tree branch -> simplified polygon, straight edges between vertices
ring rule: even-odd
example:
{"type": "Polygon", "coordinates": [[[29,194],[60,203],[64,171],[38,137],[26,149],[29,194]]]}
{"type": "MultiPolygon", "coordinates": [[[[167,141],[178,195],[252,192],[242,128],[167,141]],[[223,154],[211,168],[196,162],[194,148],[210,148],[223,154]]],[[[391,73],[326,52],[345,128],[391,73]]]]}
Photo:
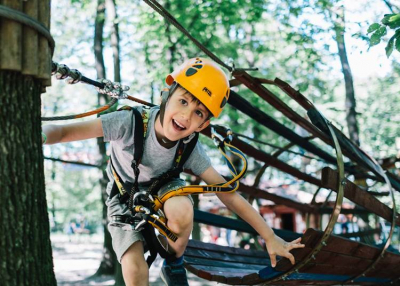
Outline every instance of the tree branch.
{"type": "Polygon", "coordinates": [[[93,164],[85,163],[77,161],[69,161],[57,158],[44,157],[45,160],[48,160],[58,162],[70,164],[80,165],[81,166],[92,167],[100,169],[104,168],[102,167],[104,166],[93,164]]]}

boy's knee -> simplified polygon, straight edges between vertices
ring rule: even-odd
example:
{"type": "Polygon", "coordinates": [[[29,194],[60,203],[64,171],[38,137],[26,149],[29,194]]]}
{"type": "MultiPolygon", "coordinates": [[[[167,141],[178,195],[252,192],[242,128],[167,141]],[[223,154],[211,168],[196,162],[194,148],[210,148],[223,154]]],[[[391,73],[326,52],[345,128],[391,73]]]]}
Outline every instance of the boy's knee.
{"type": "Polygon", "coordinates": [[[185,226],[192,223],[193,219],[193,205],[188,197],[180,196],[182,197],[174,197],[166,201],[164,205],[164,211],[169,223],[172,223],[180,225],[185,226]]]}
{"type": "Polygon", "coordinates": [[[148,281],[148,266],[144,258],[143,253],[143,247],[140,242],[136,242],[125,252],[121,259],[121,263],[124,279],[127,285],[146,285],[146,281],[148,281]]]}

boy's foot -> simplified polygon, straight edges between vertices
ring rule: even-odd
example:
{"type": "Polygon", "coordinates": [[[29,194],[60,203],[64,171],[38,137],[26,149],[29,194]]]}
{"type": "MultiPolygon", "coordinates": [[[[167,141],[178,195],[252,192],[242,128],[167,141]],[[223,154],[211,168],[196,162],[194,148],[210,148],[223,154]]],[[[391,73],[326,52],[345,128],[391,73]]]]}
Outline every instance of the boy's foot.
{"type": "Polygon", "coordinates": [[[189,286],[187,279],[186,271],[182,264],[178,265],[169,265],[164,263],[161,269],[161,270],[160,274],[161,278],[167,286],[189,286]]]}

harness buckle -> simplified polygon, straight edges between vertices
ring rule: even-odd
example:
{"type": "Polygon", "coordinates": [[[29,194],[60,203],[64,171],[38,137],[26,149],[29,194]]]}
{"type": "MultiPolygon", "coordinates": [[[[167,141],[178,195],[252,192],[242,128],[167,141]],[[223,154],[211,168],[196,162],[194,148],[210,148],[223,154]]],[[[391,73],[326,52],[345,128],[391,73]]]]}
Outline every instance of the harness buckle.
{"type": "Polygon", "coordinates": [[[114,215],[110,217],[110,221],[111,219],[110,226],[118,227],[124,230],[125,231],[133,231],[134,229],[134,222],[131,217],[128,217],[124,215],[114,215]]]}

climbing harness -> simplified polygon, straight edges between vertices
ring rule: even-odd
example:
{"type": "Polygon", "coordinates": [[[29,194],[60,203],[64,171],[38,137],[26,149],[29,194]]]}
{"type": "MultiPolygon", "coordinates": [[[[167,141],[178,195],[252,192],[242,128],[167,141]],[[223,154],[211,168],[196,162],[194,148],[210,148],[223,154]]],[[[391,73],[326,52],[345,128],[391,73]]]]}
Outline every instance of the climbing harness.
{"type": "Polygon", "coordinates": [[[238,180],[245,174],[247,167],[247,162],[245,157],[241,151],[229,144],[232,139],[232,131],[227,128],[225,137],[216,132],[216,127],[212,127],[213,138],[214,142],[223,155],[229,167],[231,173],[234,177],[228,182],[214,185],[196,186],[198,185],[185,186],[182,184],[176,184],[173,180],[179,178],[179,174],[183,171],[183,167],[196,145],[198,138],[198,132],[190,141],[186,138],[179,141],[174,160],[174,167],[166,172],[151,182],[138,184],[138,180],[140,172],[139,167],[142,157],[144,148],[143,148],[147,133],[147,128],[150,112],[148,108],[144,108],[141,114],[136,108],[128,107],[123,107],[122,110],[130,110],[135,121],[134,139],[134,156],[131,166],[135,176],[134,182],[124,182],[115,170],[111,161],[111,168],[114,178],[114,184],[110,193],[110,199],[117,195],[121,204],[126,204],[131,212],[131,215],[118,215],[112,216],[110,226],[120,227],[126,231],[141,231],[145,239],[151,254],[146,261],[150,266],[158,253],[164,258],[174,255],[165,249],[168,244],[160,240],[160,236],[155,231],[171,240],[175,242],[178,238],[176,234],[168,228],[166,219],[162,209],[164,203],[170,198],[176,196],[184,196],[193,194],[227,192],[234,192],[239,186],[238,180]],[[235,155],[242,159],[243,166],[241,171],[238,173],[225,152],[226,147],[235,155]],[[160,188],[168,189],[159,195],[160,188]],[[146,187],[146,191],[141,190],[140,186],[146,187]]]}
{"type": "MultiPolygon", "coordinates": [[[[164,258],[174,256],[167,249],[168,244],[164,238],[165,237],[173,241],[177,241],[177,235],[168,228],[166,219],[162,209],[164,203],[171,197],[208,193],[227,193],[236,191],[239,186],[239,179],[243,177],[247,169],[247,161],[244,154],[230,143],[232,139],[232,130],[219,126],[211,126],[213,141],[223,156],[233,178],[227,182],[213,185],[193,185],[185,186],[181,184],[171,186],[171,180],[178,178],[183,169],[184,164],[192,152],[198,140],[198,132],[179,141],[175,156],[173,168],[147,184],[139,184],[140,164],[144,149],[144,143],[146,138],[149,115],[149,108],[143,107],[142,113],[135,108],[128,106],[120,109],[132,111],[132,120],[135,120],[134,140],[134,157],[131,165],[135,178],[134,182],[124,182],[117,173],[110,157],[111,170],[114,177],[114,183],[110,194],[110,198],[118,195],[120,202],[127,205],[132,215],[117,215],[112,217],[110,225],[122,228],[127,231],[141,231],[145,239],[150,255],[147,260],[149,267],[159,253],[164,258]],[[229,150],[231,154],[240,158],[243,163],[239,173],[227,155],[225,149],[229,150]],[[169,184],[169,189],[159,195],[158,191],[164,187],[169,184]],[[141,191],[139,187],[145,187],[147,191],[141,191]]],[[[53,62],[52,73],[59,80],[65,79],[67,83],[74,84],[81,82],[94,85],[99,92],[114,97],[107,105],[92,111],[76,115],[45,118],[41,120],[63,120],[83,117],[98,113],[109,108],[120,99],[129,99],[150,106],[154,105],[130,96],[126,92],[129,88],[120,84],[105,80],[96,81],[86,78],[78,71],[53,62]]],[[[182,82],[184,89],[188,86],[187,80],[182,76],[191,77],[200,70],[209,70],[215,76],[220,76],[220,69],[205,59],[196,58],[184,63],[181,67],[167,77],[166,81],[171,87],[162,92],[163,103],[160,108],[160,118],[167,101],[170,96],[182,82]]],[[[212,115],[218,116],[226,102],[229,95],[228,81],[216,89],[219,90],[217,99],[210,100],[206,106],[208,107],[219,102],[217,108],[211,109],[212,115]]],[[[198,93],[205,92],[209,96],[208,91],[199,89],[192,92],[203,100],[207,97],[198,93]]],[[[194,78],[200,83],[208,78],[199,72],[194,78]]]]}

